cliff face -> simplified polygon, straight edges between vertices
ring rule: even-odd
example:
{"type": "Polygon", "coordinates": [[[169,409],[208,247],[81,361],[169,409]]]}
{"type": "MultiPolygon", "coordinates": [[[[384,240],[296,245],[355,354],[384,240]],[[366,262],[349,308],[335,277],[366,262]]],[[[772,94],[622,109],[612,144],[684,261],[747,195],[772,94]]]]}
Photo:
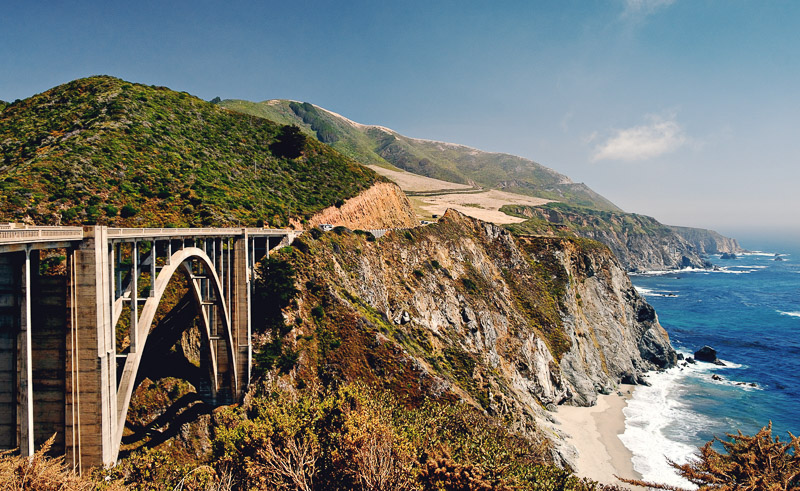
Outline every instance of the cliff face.
{"type": "Polygon", "coordinates": [[[698,251],[703,254],[732,253],[740,253],[746,251],[738,243],[735,239],[726,237],[712,230],[674,226],[670,226],[676,233],[696,247],[698,251]]]}
{"type": "Polygon", "coordinates": [[[583,237],[599,241],[609,247],[628,271],[640,271],[674,269],[689,267],[701,268],[710,267],[710,263],[702,257],[703,250],[668,226],[662,224],[653,218],[641,215],[572,208],[559,204],[540,207],[526,207],[510,206],[502,209],[508,213],[529,218],[526,222],[507,226],[510,230],[520,233],[583,237]]]}
{"type": "Polygon", "coordinates": [[[418,226],[419,222],[407,197],[396,184],[387,182],[378,182],[356,196],[347,200],[340,206],[331,206],[314,215],[309,221],[309,226],[313,227],[322,224],[330,224],[334,226],[342,226],[352,229],[408,228],[418,226]]]}
{"type": "Polygon", "coordinates": [[[375,242],[349,232],[303,235],[292,248],[272,256],[292,263],[297,271],[298,299],[284,317],[294,320],[291,349],[299,353],[297,374],[301,377],[326,380],[331,378],[371,380],[413,397],[431,396],[465,400],[497,415],[510,415],[514,421],[525,421],[552,404],[591,405],[599,391],[610,390],[619,382],[638,382],[643,371],[675,364],[675,354],[651,307],[637,293],[609,249],[595,242],[579,239],[532,237],[515,238],[504,229],[449,211],[437,224],[408,231],[392,232],[375,242]]]}

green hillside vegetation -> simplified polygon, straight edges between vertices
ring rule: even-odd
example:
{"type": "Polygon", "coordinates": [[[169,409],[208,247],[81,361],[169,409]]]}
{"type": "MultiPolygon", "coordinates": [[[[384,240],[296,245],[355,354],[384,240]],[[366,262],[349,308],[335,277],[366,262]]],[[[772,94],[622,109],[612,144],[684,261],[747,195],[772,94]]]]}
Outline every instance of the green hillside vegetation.
{"type": "Polygon", "coordinates": [[[0,112],[2,112],[9,104],[8,102],[1,100],[0,101],[0,112]]]}
{"type": "Polygon", "coordinates": [[[187,94],[164,88],[129,83],[112,77],[100,76],[77,80],[8,106],[0,115],[0,220],[47,224],[101,224],[139,226],[257,225],[286,226],[290,215],[303,219],[367,188],[380,177],[330,147],[263,118],[233,112],[187,94]]]}
{"type": "Polygon", "coordinates": [[[611,211],[571,206],[564,203],[549,203],[538,207],[507,205],[501,208],[503,212],[509,215],[527,219],[525,222],[505,225],[507,229],[517,234],[551,235],[567,237],[589,237],[593,238],[602,232],[612,232],[616,235],[670,235],[674,233],[671,227],[662,224],[652,217],[637,214],[611,211]]]}
{"type": "Polygon", "coordinates": [[[503,189],[507,191],[566,202],[571,204],[605,210],[621,211],[615,205],[581,183],[574,183],[564,176],[531,160],[507,154],[485,152],[465,146],[406,137],[386,128],[356,124],[310,104],[281,100],[275,100],[256,103],[238,100],[225,100],[220,104],[229,109],[267,118],[286,124],[297,124],[308,134],[330,144],[340,152],[365,164],[398,168],[429,177],[464,184],[476,184],[483,187],[503,189]]]}

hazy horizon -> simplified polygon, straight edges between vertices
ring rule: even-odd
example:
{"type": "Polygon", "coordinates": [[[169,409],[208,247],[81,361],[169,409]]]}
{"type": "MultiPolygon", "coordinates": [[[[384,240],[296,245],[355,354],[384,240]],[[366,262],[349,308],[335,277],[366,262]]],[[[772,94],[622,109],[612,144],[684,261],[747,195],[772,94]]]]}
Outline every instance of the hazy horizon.
{"type": "Polygon", "coordinates": [[[800,2],[652,0],[612,0],[583,2],[505,2],[501,5],[472,2],[406,2],[401,5],[358,1],[343,5],[312,1],[303,3],[195,2],[116,4],[97,2],[7,5],[0,21],[0,51],[6,68],[0,75],[0,100],[24,98],[74,79],[100,73],[188,92],[207,100],[218,96],[256,101],[283,98],[312,102],[361,123],[387,126],[407,136],[458,143],[488,151],[509,153],[532,159],[587,185],[625,210],[652,216],[667,224],[708,228],[736,238],[773,233],[800,241],[799,140],[800,107],[798,49],[800,2]]]}

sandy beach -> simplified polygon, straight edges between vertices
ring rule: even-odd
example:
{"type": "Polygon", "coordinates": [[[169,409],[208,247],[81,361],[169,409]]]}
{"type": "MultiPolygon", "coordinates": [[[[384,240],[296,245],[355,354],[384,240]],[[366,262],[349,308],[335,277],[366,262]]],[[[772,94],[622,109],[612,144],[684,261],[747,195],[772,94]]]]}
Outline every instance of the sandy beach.
{"type": "Polygon", "coordinates": [[[623,485],[614,475],[627,478],[641,479],[640,475],[633,469],[631,452],[626,448],[617,436],[625,431],[623,409],[632,395],[635,385],[620,385],[619,390],[624,394],[599,395],[596,406],[586,407],[560,406],[555,416],[561,430],[568,435],[568,442],[575,446],[578,452],[578,457],[575,463],[577,475],[590,478],[608,484],[623,485]]]}

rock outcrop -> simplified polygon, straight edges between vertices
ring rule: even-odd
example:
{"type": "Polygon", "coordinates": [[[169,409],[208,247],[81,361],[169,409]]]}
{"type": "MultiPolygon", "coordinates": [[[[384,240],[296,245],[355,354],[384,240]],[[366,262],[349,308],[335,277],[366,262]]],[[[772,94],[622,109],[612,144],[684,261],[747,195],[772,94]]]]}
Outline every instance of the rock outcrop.
{"type": "Polygon", "coordinates": [[[418,226],[419,222],[407,197],[397,185],[389,182],[378,182],[358,195],[345,201],[339,206],[331,206],[314,215],[309,221],[309,226],[313,227],[322,224],[330,224],[334,226],[342,226],[352,229],[372,229],[405,228],[418,226]]]}
{"type": "Polygon", "coordinates": [[[542,415],[542,408],[556,404],[593,405],[599,392],[611,391],[619,382],[640,382],[643,371],[675,365],[676,355],[654,311],[636,291],[614,255],[602,244],[582,239],[513,236],[505,229],[450,211],[436,224],[407,231],[391,232],[376,242],[346,231],[329,232],[315,238],[306,234],[295,242],[295,252],[278,254],[295,265],[300,296],[286,318],[295,320],[291,338],[300,352],[298,373],[377,381],[402,393],[463,399],[496,415],[510,415],[515,422],[542,415]],[[316,335],[316,346],[302,341],[316,335]]]}
{"type": "Polygon", "coordinates": [[[626,270],[633,272],[688,268],[706,268],[712,265],[702,257],[702,253],[696,246],[669,227],[662,224],[653,218],[642,215],[582,209],[559,204],[552,204],[540,207],[508,206],[502,209],[508,213],[529,218],[525,223],[506,226],[515,233],[532,233],[546,235],[567,236],[571,235],[596,240],[608,246],[617,257],[626,270]]]}
{"type": "Polygon", "coordinates": [[[735,239],[726,237],[712,230],[686,227],[670,226],[676,233],[689,242],[702,254],[738,253],[747,252],[738,243],[735,239]]]}

